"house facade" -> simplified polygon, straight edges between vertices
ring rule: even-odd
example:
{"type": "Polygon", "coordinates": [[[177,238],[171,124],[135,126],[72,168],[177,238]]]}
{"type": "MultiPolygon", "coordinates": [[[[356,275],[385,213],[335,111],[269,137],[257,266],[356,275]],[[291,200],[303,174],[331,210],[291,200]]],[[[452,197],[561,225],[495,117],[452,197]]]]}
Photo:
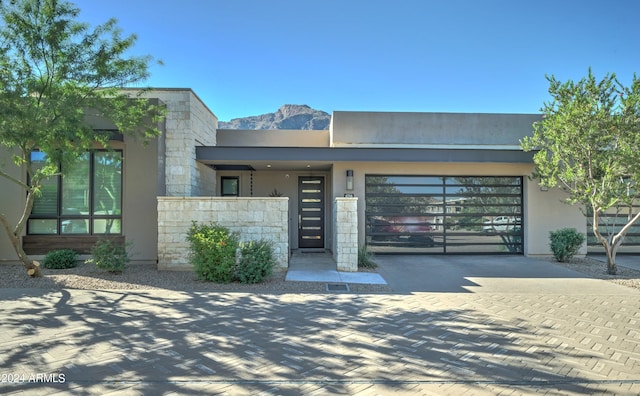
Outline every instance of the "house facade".
{"type": "MultiPolygon", "coordinates": [[[[494,254],[549,255],[548,232],[565,226],[587,232],[585,217],[578,208],[562,204],[563,192],[541,189],[537,182],[528,178],[533,169],[532,154],[521,151],[518,140],[532,133],[532,125],[541,116],[532,114],[403,113],[397,112],[333,112],[329,131],[267,130],[222,130],[214,113],[189,89],[157,89],[147,93],[148,98],[162,102],[168,109],[161,136],[146,146],[127,137],[113,143],[114,152],[99,151],[88,153],[84,170],[54,181],[39,201],[22,240],[26,252],[37,257],[54,248],[75,248],[85,254],[92,241],[107,234],[133,242],[133,261],[157,263],[160,269],[189,269],[186,231],[193,221],[215,221],[238,232],[243,239],[270,239],[274,244],[280,267],[286,268],[291,250],[332,251],[340,270],[356,270],[358,246],[366,245],[376,253],[427,254],[494,254]],[[109,181],[109,188],[96,180],[109,181]]],[[[16,219],[24,199],[23,191],[0,177],[0,211],[16,219]]],[[[4,232],[0,236],[0,262],[11,262],[17,259],[4,232]]],[[[112,129],[107,120],[92,120],[95,129],[112,129]]],[[[15,177],[23,177],[20,169],[9,167],[15,177]]],[[[8,162],[10,152],[0,154],[1,162],[8,162]]]]}

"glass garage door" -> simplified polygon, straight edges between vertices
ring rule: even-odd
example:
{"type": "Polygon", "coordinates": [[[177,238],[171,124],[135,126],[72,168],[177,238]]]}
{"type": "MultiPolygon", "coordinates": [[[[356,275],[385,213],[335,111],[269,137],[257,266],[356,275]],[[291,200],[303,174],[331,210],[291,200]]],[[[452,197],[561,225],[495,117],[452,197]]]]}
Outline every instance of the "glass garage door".
{"type": "Polygon", "coordinates": [[[371,251],[378,253],[474,254],[483,253],[523,254],[523,181],[522,177],[474,177],[366,175],[365,205],[366,227],[366,239],[371,251]]]}

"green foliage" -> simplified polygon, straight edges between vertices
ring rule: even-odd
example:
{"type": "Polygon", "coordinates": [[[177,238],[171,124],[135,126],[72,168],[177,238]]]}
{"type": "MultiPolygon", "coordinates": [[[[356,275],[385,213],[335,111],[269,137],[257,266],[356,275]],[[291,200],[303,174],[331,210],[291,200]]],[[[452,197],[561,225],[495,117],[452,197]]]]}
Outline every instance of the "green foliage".
{"type": "Polygon", "coordinates": [[[214,224],[199,224],[194,221],[188,232],[186,240],[190,243],[190,260],[193,266],[198,279],[203,280],[224,283],[230,283],[234,278],[234,274],[236,263],[236,252],[239,247],[239,239],[237,234],[230,232],[227,228],[214,224]]]}
{"type": "Polygon", "coordinates": [[[44,258],[43,263],[44,268],[55,269],[63,269],[72,268],[77,266],[77,254],[74,250],[66,249],[50,251],[44,258]]]}
{"type": "Polygon", "coordinates": [[[582,204],[593,216],[593,230],[596,237],[603,245],[610,259],[608,263],[609,271],[615,272],[615,252],[632,224],[640,218],[640,213],[632,206],[640,197],[640,80],[635,74],[629,87],[622,85],[614,74],[608,74],[598,82],[590,69],[588,76],[577,82],[572,81],[560,82],[553,76],[547,77],[550,84],[549,91],[553,99],[542,106],[543,119],[534,124],[534,135],[521,140],[521,146],[526,151],[537,151],[534,155],[535,170],[532,176],[540,180],[541,186],[558,187],[568,193],[567,204],[582,204]],[[610,208],[621,213],[625,210],[628,214],[626,225],[615,230],[610,230],[608,235],[598,228],[599,218],[610,208]]]}
{"type": "Polygon", "coordinates": [[[560,262],[565,262],[572,258],[578,251],[584,242],[585,240],[585,235],[572,228],[563,228],[549,233],[550,243],[550,247],[556,260],[560,262]]]}
{"type": "Polygon", "coordinates": [[[545,117],[534,125],[534,135],[523,139],[521,145],[525,151],[539,150],[534,155],[535,170],[534,177],[539,178],[542,185],[549,187],[559,187],[569,193],[569,203],[582,203],[603,210],[621,204],[628,204],[638,197],[635,187],[640,179],[640,167],[638,163],[640,156],[640,124],[637,119],[640,108],[640,80],[635,78],[630,88],[621,85],[614,74],[606,75],[602,81],[597,81],[590,69],[589,76],[577,82],[569,81],[562,84],[552,76],[548,78],[550,85],[549,91],[553,99],[541,109],[545,117]]]}
{"type": "Polygon", "coordinates": [[[358,268],[377,268],[377,264],[373,260],[373,253],[368,250],[368,245],[364,244],[365,245],[360,246],[358,250],[358,268]]]}
{"type": "Polygon", "coordinates": [[[130,261],[131,257],[128,251],[128,248],[133,245],[130,242],[124,245],[117,243],[110,239],[106,238],[97,241],[91,252],[92,258],[85,261],[88,263],[95,263],[96,267],[103,270],[114,273],[121,273],[130,261]]]}
{"type": "MultiPolygon", "coordinates": [[[[114,18],[94,28],[76,20],[81,11],[72,4],[63,0],[14,0],[0,2],[0,145],[16,151],[13,161],[17,167],[26,169],[26,179],[16,178],[0,164],[0,174],[26,191],[25,209],[16,225],[12,226],[7,218],[0,213],[0,221],[13,241],[20,236],[31,213],[34,197],[40,193],[43,180],[73,167],[73,163],[97,143],[109,148],[110,133],[96,131],[86,122],[87,116],[104,117],[114,122],[119,132],[146,140],[159,135],[158,122],[164,117],[165,109],[143,98],[143,89],[124,89],[139,84],[148,78],[148,67],[152,59],[147,56],[138,57],[130,55],[137,36],[122,37],[114,18]],[[35,149],[45,153],[46,162],[38,168],[32,165],[30,155],[35,149]]],[[[20,244],[14,243],[16,251],[26,266],[26,256],[20,244]]]]}
{"type": "Polygon", "coordinates": [[[242,244],[241,249],[241,257],[235,270],[235,278],[242,283],[247,283],[251,284],[261,282],[270,276],[276,263],[275,257],[273,251],[273,244],[269,241],[263,239],[258,241],[252,241],[242,244]]]}

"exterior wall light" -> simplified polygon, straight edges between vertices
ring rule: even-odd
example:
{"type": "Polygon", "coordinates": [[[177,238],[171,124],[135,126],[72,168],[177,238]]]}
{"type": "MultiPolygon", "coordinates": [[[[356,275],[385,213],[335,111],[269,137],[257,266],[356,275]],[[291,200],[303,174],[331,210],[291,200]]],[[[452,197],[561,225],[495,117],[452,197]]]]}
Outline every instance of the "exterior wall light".
{"type": "Polygon", "coordinates": [[[346,189],[349,191],[353,190],[353,170],[347,170],[346,173],[346,189]]]}

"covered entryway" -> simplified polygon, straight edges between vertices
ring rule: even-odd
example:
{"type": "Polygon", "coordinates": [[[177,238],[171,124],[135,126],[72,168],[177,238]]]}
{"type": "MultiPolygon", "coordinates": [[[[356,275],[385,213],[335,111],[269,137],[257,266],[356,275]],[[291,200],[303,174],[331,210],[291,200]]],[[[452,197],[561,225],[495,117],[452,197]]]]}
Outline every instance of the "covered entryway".
{"type": "Polygon", "coordinates": [[[523,254],[523,177],[487,176],[429,176],[365,175],[365,194],[366,240],[373,252],[380,253],[416,253],[441,254],[462,253],[467,254],[488,253],[523,254]]]}
{"type": "Polygon", "coordinates": [[[299,229],[298,236],[298,244],[299,248],[315,248],[320,249],[324,248],[324,217],[325,213],[324,198],[324,176],[300,176],[298,179],[298,225],[299,229]]]}

